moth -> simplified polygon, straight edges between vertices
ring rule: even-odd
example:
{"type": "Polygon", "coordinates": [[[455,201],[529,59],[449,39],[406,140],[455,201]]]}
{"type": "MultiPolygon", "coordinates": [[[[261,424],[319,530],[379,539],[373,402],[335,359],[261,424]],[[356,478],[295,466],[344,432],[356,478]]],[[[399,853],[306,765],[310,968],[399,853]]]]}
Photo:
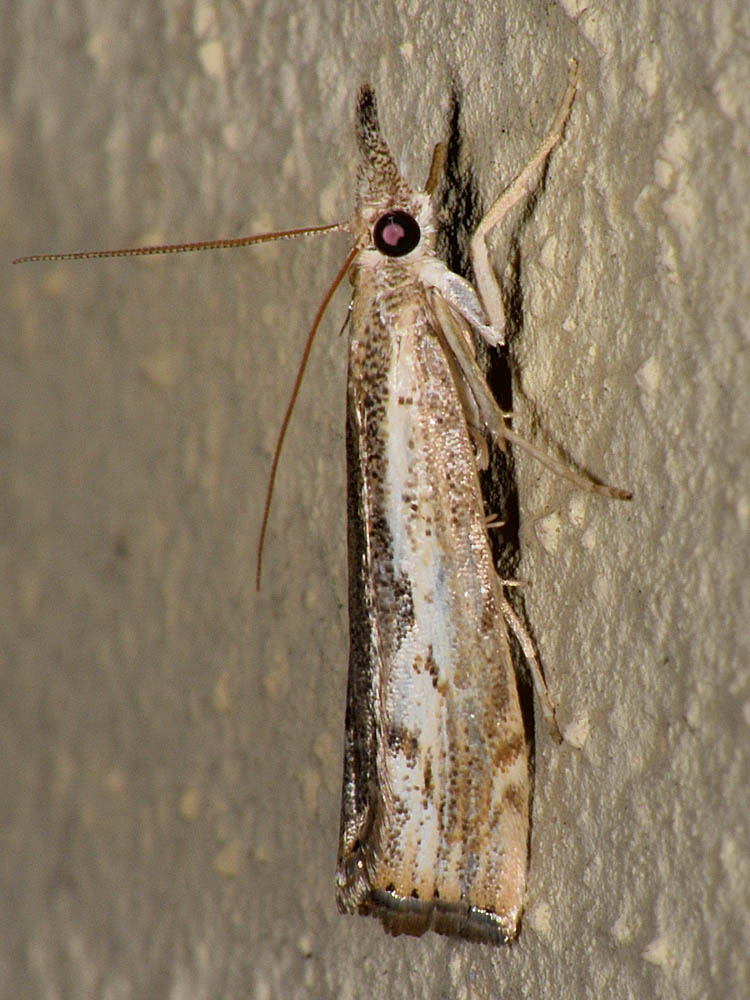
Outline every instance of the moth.
{"type": "MultiPolygon", "coordinates": [[[[355,128],[361,157],[357,203],[349,226],[360,249],[352,265],[353,292],[348,376],[349,574],[350,651],[337,893],[342,911],[375,914],[392,933],[422,934],[426,930],[497,944],[515,937],[524,903],[529,833],[530,781],[526,740],[508,634],[509,625],[526,652],[545,715],[554,729],[554,713],[532,645],[505,596],[494,565],[478,472],[484,452],[481,439],[486,433],[499,445],[522,442],[508,427],[476,361],[472,332],[494,347],[504,342],[502,300],[489,263],[486,236],[531,188],[546,157],[560,138],[576,91],[576,66],[571,66],[568,89],[550,130],[525,169],[501,195],[479,225],[470,244],[477,290],[435,256],[436,216],[429,191],[414,190],[401,175],[379,129],[374,97],[369,87],[360,90],[355,128]]],[[[575,477],[579,484],[608,496],[626,496],[623,492],[575,477]]]]}
{"type": "Polygon", "coordinates": [[[381,133],[373,90],[363,85],[356,101],[356,132],[360,162],[355,210],[348,222],[228,240],[25,258],[50,259],[176,252],[252,244],[278,238],[345,230],[354,243],[315,317],[274,456],[259,549],[258,572],[278,457],[315,332],[336,286],[348,274],[353,286],[349,324],[347,427],[349,600],[350,643],[342,801],[336,891],[340,910],[377,916],[389,932],[422,935],[426,930],[496,944],[516,937],[525,899],[529,830],[530,781],[527,744],[509,638],[512,629],[525,653],[545,717],[555,731],[554,712],[532,644],[506,597],[494,564],[479,477],[489,438],[498,446],[519,445],[587,490],[621,499],[631,494],[583,477],[533,448],[509,427],[477,363],[473,336],[494,347],[505,343],[502,299],[489,262],[486,237],[534,187],[546,158],[562,136],[577,87],[577,66],[571,62],[567,91],[550,129],[527,165],[496,200],[470,242],[477,289],[443,263],[436,254],[437,220],[433,199],[442,157],[438,146],[425,190],[414,189],[402,176],[381,133]]]}

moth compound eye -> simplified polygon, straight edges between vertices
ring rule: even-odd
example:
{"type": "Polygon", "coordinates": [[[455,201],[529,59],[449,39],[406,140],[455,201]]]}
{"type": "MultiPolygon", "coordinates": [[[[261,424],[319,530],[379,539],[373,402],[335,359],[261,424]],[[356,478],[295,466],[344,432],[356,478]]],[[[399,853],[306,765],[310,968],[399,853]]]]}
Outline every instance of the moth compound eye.
{"type": "Polygon", "coordinates": [[[374,228],[373,235],[375,245],[382,254],[389,257],[401,257],[411,252],[420,242],[421,232],[418,224],[414,218],[406,212],[394,211],[385,214],[378,220],[374,228]]]}

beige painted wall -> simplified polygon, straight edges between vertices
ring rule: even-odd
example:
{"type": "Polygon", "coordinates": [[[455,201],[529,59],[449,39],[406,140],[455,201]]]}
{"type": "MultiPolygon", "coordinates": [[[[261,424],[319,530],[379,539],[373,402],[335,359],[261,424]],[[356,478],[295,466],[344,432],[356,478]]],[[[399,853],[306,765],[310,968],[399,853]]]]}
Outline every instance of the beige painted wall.
{"type": "Polygon", "coordinates": [[[579,57],[583,84],[567,133],[521,240],[525,321],[516,348],[521,387],[548,433],[591,471],[636,490],[628,509],[583,497],[520,456],[522,568],[529,619],[571,744],[556,749],[538,724],[529,908],[518,945],[497,951],[436,938],[389,940],[374,921],[339,916],[333,898],[347,647],[343,417],[345,291],[323,325],[280,468],[260,595],[254,592],[255,549],[270,456],[308,323],[346,248],[345,237],[217,255],[0,269],[2,316],[0,779],[0,995],[10,997],[741,997],[748,981],[748,462],[748,155],[747,4],[737,0],[677,4],[544,2],[227,4],[110,0],[78,5],[22,0],[0,14],[1,261],[26,252],[213,237],[342,218],[353,202],[353,95],[363,78],[375,84],[388,137],[410,177],[419,181],[446,126],[452,78],[462,91],[464,140],[485,199],[516,171],[543,132],[564,88],[567,56],[579,57]]]}

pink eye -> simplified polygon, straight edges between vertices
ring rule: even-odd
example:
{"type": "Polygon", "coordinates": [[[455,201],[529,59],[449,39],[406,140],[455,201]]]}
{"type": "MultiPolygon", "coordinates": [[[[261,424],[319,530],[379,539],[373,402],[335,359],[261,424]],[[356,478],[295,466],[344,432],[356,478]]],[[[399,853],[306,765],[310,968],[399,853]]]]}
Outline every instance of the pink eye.
{"type": "Polygon", "coordinates": [[[403,211],[393,211],[385,214],[379,219],[374,228],[373,235],[375,246],[383,255],[391,257],[399,257],[410,253],[419,243],[421,236],[420,228],[414,217],[403,211]]]}

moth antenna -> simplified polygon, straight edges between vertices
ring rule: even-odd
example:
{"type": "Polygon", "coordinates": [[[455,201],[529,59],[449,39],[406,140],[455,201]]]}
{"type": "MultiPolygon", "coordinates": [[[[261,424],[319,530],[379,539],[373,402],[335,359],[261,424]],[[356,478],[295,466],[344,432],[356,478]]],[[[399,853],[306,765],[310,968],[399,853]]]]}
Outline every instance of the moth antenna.
{"type": "Polygon", "coordinates": [[[75,252],[51,253],[22,256],[13,260],[12,264],[47,261],[61,261],[104,258],[142,256],[161,254],[169,254],[242,247],[268,242],[295,238],[301,236],[314,235],[347,230],[347,223],[336,223],[326,225],[279,231],[240,237],[185,243],[143,246],[105,250],[87,250],[75,252]]]}
{"type": "MultiPolygon", "coordinates": [[[[14,259],[13,264],[50,261],[65,261],[104,258],[141,256],[234,248],[310,235],[317,235],[340,231],[348,231],[348,223],[335,223],[325,225],[270,232],[243,237],[173,244],[140,246],[138,247],[27,255],[14,259]]],[[[258,549],[256,576],[256,588],[260,589],[262,566],[262,555],[275,479],[283,443],[310,354],[314,338],[323,315],[337,287],[343,279],[360,248],[357,244],[349,253],[329,288],[316,314],[307,339],[289,402],[282,423],[274,453],[266,496],[258,549]]]]}
{"type": "Polygon", "coordinates": [[[443,142],[438,142],[434,148],[430,168],[427,181],[425,185],[425,192],[430,195],[433,195],[437,187],[444,169],[447,158],[447,144],[443,142]]]}
{"type": "Polygon", "coordinates": [[[352,248],[328,289],[315,316],[306,341],[288,405],[285,412],[275,449],[270,472],[259,539],[256,569],[256,590],[260,589],[262,569],[262,557],[265,537],[268,523],[275,480],[282,447],[310,354],[314,338],[323,315],[335,291],[347,273],[356,255],[362,247],[358,244],[352,248]]]}

